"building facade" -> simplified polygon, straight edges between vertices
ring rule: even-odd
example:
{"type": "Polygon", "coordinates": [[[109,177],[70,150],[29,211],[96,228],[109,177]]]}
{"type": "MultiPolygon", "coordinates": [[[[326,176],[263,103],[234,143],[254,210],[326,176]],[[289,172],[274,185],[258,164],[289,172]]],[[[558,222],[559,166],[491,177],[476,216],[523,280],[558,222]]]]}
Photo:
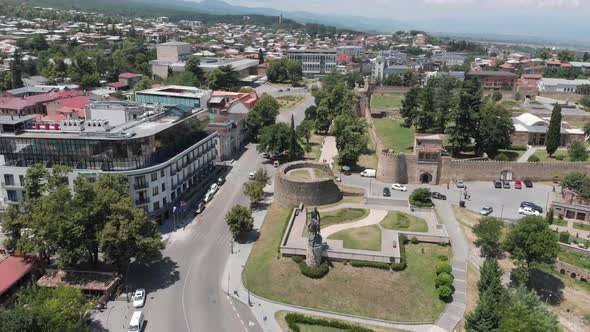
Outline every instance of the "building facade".
{"type": "Polygon", "coordinates": [[[484,89],[503,90],[515,90],[517,81],[519,76],[515,74],[510,72],[498,71],[471,71],[466,74],[466,78],[478,78],[480,81],[484,89]]]}
{"type": "Polygon", "coordinates": [[[407,57],[406,53],[399,52],[393,51],[382,51],[376,58],[371,60],[371,77],[376,80],[382,80],[386,79],[389,75],[396,74],[402,74],[407,71],[413,69],[407,65],[407,57]]]}
{"type": "Polygon", "coordinates": [[[182,105],[194,108],[207,108],[207,103],[211,96],[211,90],[204,90],[193,87],[185,86],[162,86],[160,87],[146,90],[138,91],[135,94],[136,101],[139,103],[154,104],[182,105]]]}
{"type": "Polygon", "coordinates": [[[345,54],[348,55],[359,58],[364,58],[365,54],[365,48],[361,47],[362,46],[351,45],[347,45],[345,46],[340,46],[336,47],[337,55],[345,54]]]}
{"type": "MultiPolygon", "coordinates": [[[[524,113],[512,119],[515,131],[511,136],[512,145],[525,146],[544,146],[546,143],[546,138],[549,125],[549,118],[542,118],[530,113],[524,113]]],[[[559,146],[567,147],[574,142],[585,143],[585,135],[583,130],[569,125],[567,122],[562,122],[561,129],[561,133],[559,146]]]]}
{"type": "Polygon", "coordinates": [[[71,187],[77,175],[93,178],[105,173],[122,174],[128,178],[129,192],[135,206],[142,208],[153,218],[159,221],[169,218],[173,208],[189,198],[197,191],[203,188],[211,173],[217,155],[215,141],[218,133],[205,131],[205,122],[200,120],[199,112],[185,111],[181,108],[143,105],[122,107],[120,102],[108,106],[109,102],[100,102],[89,106],[86,120],[68,120],[51,123],[38,123],[33,115],[16,118],[0,115],[0,178],[2,182],[0,189],[3,207],[18,204],[23,198],[25,173],[32,164],[42,164],[49,168],[56,164],[70,166],[69,182],[71,187]],[[100,119],[104,112],[92,112],[96,109],[107,109],[112,113],[130,113],[112,118],[112,123],[106,119],[100,119]]]}
{"type": "Polygon", "coordinates": [[[304,49],[300,50],[288,50],[288,59],[294,61],[298,61],[302,63],[303,69],[303,73],[308,76],[321,75],[330,73],[336,69],[337,63],[336,57],[337,55],[336,49],[304,49]]]}
{"type": "Polygon", "coordinates": [[[583,85],[590,85],[590,79],[578,79],[570,80],[558,78],[543,78],[538,81],[538,87],[539,91],[544,92],[557,92],[576,93],[578,86],[583,85]]]}

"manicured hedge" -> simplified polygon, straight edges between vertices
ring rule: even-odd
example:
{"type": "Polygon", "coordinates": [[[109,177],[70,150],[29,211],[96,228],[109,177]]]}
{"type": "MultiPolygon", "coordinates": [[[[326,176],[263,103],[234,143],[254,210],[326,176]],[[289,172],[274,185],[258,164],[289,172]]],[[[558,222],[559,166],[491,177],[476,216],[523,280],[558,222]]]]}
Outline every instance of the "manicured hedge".
{"type": "Polygon", "coordinates": [[[408,242],[407,237],[401,235],[399,236],[400,244],[400,263],[389,263],[377,262],[354,260],[350,261],[350,265],[354,267],[369,267],[387,270],[399,271],[403,271],[407,266],[406,259],[405,246],[408,242]]]}
{"type": "Polygon", "coordinates": [[[436,267],[435,286],[438,293],[440,299],[445,301],[449,300],[454,290],[452,285],[454,278],[452,274],[452,266],[448,262],[448,256],[441,255],[437,264],[436,267]]]}
{"type": "Polygon", "coordinates": [[[570,234],[566,232],[560,232],[559,235],[559,242],[565,243],[569,243],[570,234]]]}
{"type": "Polygon", "coordinates": [[[294,255],[296,256],[292,256],[293,261],[297,263],[302,263],[300,262],[304,261],[305,257],[304,256],[294,255]]]}
{"type": "Polygon", "coordinates": [[[509,149],[510,150],[522,151],[526,151],[528,149],[527,146],[515,145],[511,145],[509,149]]]}
{"type": "Polygon", "coordinates": [[[312,267],[308,266],[306,262],[303,260],[298,264],[303,275],[313,279],[319,279],[325,276],[329,271],[329,264],[327,260],[325,260],[317,267],[312,267]]]}
{"type": "Polygon", "coordinates": [[[449,273],[449,275],[452,271],[452,266],[446,261],[439,261],[436,266],[436,273],[437,275],[443,273],[449,273]]]}
{"type": "Polygon", "coordinates": [[[301,330],[299,324],[309,325],[313,326],[317,326],[330,327],[343,330],[347,332],[374,332],[373,330],[366,328],[346,323],[341,321],[316,318],[313,318],[299,314],[290,313],[285,316],[285,320],[289,328],[293,332],[300,332],[301,330]]]}

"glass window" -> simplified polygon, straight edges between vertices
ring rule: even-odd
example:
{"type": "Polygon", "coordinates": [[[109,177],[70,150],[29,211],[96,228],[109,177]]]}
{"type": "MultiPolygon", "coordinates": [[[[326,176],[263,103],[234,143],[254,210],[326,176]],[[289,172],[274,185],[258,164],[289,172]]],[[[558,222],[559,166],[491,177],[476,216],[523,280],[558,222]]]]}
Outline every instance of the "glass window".
{"type": "Polygon", "coordinates": [[[166,189],[166,183],[162,183],[161,185],[161,189],[163,193],[166,189]]]}
{"type": "Polygon", "coordinates": [[[165,196],[162,201],[163,206],[165,206],[167,203],[167,199],[165,196]]]}
{"type": "Polygon", "coordinates": [[[165,169],[161,169],[160,172],[160,177],[164,177],[165,175],[165,169]]]}
{"type": "Polygon", "coordinates": [[[158,195],[159,191],[159,187],[157,186],[156,186],[152,188],[152,196],[154,196],[158,195]]]}
{"type": "Polygon", "coordinates": [[[153,203],[153,210],[155,211],[159,209],[160,207],[160,203],[161,202],[157,201],[153,203]]]}
{"type": "Polygon", "coordinates": [[[157,172],[153,172],[152,174],[151,172],[151,181],[156,181],[158,179],[158,175],[157,172]]]}

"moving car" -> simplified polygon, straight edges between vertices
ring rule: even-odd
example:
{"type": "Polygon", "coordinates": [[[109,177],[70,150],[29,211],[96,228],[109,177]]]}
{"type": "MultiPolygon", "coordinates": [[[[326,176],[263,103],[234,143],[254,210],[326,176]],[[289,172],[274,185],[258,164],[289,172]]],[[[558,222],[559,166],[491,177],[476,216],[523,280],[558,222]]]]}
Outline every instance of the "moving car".
{"type": "Polygon", "coordinates": [[[523,201],[520,205],[521,208],[528,207],[529,207],[539,212],[539,213],[543,213],[543,211],[542,207],[541,207],[536,204],[531,202],[523,201]]]}
{"type": "Polygon", "coordinates": [[[480,213],[480,215],[486,216],[490,215],[493,211],[493,208],[489,206],[486,206],[482,207],[479,213],[480,213]]]}
{"type": "Polygon", "coordinates": [[[195,215],[197,215],[203,212],[203,211],[205,207],[206,206],[204,202],[200,202],[198,205],[196,210],[195,211],[195,215]]]}
{"type": "Polygon", "coordinates": [[[392,196],[391,195],[391,192],[389,188],[388,187],[384,187],[383,190],[383,196],[388,197],[392,196]]]}
{"type": "Polygon", "coordinates": [[[456,183],[456,187],[459,188],[465,188],[465,185],[463,180],[457,180],[456,183]]]}
{"type": "Polygon", "coordinates": [[[505,189],[509,189],[511,188],[510,183],[509,181],[503,181],[503,188],[505,189]]]}
{"type": "Polygon", "coordinates": [[[144,306],[145,302],[145,289],[140,288],[135,291],[133,298],[133,305],[135,308],[139,308],[144,306]]]}
{"type": "Polygon", "coordinates": [[[502,187],[502,182],[498,180],[495,180],[494,183],[494,187],[497,189],[501,189],[502,187]]]}
{"type": "Polygon", "coordinates": [[[376,170],[374,169],[364,169],[360,174],[360,176],[365,177],[376,177],[376,170]]]}
{"type": "Polygon", "coordinates": [[[251,180],[255,178],[256,172],[257,171],[251,171],[249,174],[249,179],[251,179],[251,180]]]}
{"type": "Polygon", "coordinates": [[[404,185],[396,183],[395,183],[393,184],[392,185],[392,189],[398,191],[406,192],[407,190],[407,189],[404,185]]]}
{"type": "Polygon", "coordinates": [[[533,186],[533,184],[531,180],[524,180],[524,184],[526,188],[532,188],[533,186]]]}
{"type": "Polygon", "coordinates": [[[128,331],[129,332],[137,332],[142,331],[144,324],[144,317],[142,311],[135,311],[132,316],[129,324],[128,331]]]}
{"type": "Polygon", "coordinates": [[[522,189],[522,184],[521,180],[515,180],[514,184],[514,188],[517,189],[522,189]]]}
{"type": "Polygon", "coordinates": [[[446,195],[442,194],[438,192],[432,192],[432,198],[436,199],[445,200],[447,199],[446,195]]]}
{"type": "Polygon", "coordinates": [[[529,216],[533,215],[535,216],[539,216],[540,214],[538,211],[528,206],[523,207],[519,208],[518,213],[524,215],[529,216]]]}

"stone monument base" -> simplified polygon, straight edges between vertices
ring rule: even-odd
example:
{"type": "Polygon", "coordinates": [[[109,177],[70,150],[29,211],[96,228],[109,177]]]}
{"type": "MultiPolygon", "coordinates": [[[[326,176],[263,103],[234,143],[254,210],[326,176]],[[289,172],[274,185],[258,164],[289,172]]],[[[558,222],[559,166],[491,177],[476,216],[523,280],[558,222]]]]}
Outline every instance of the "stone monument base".
{"type": "Polygon", "coordinates": [[[308,246],[307,250],[306,263],[308,266],[313,267],[317,267],[321,264],[322,260],[322,247],[321,245],[319,246],[308,246]]]}

